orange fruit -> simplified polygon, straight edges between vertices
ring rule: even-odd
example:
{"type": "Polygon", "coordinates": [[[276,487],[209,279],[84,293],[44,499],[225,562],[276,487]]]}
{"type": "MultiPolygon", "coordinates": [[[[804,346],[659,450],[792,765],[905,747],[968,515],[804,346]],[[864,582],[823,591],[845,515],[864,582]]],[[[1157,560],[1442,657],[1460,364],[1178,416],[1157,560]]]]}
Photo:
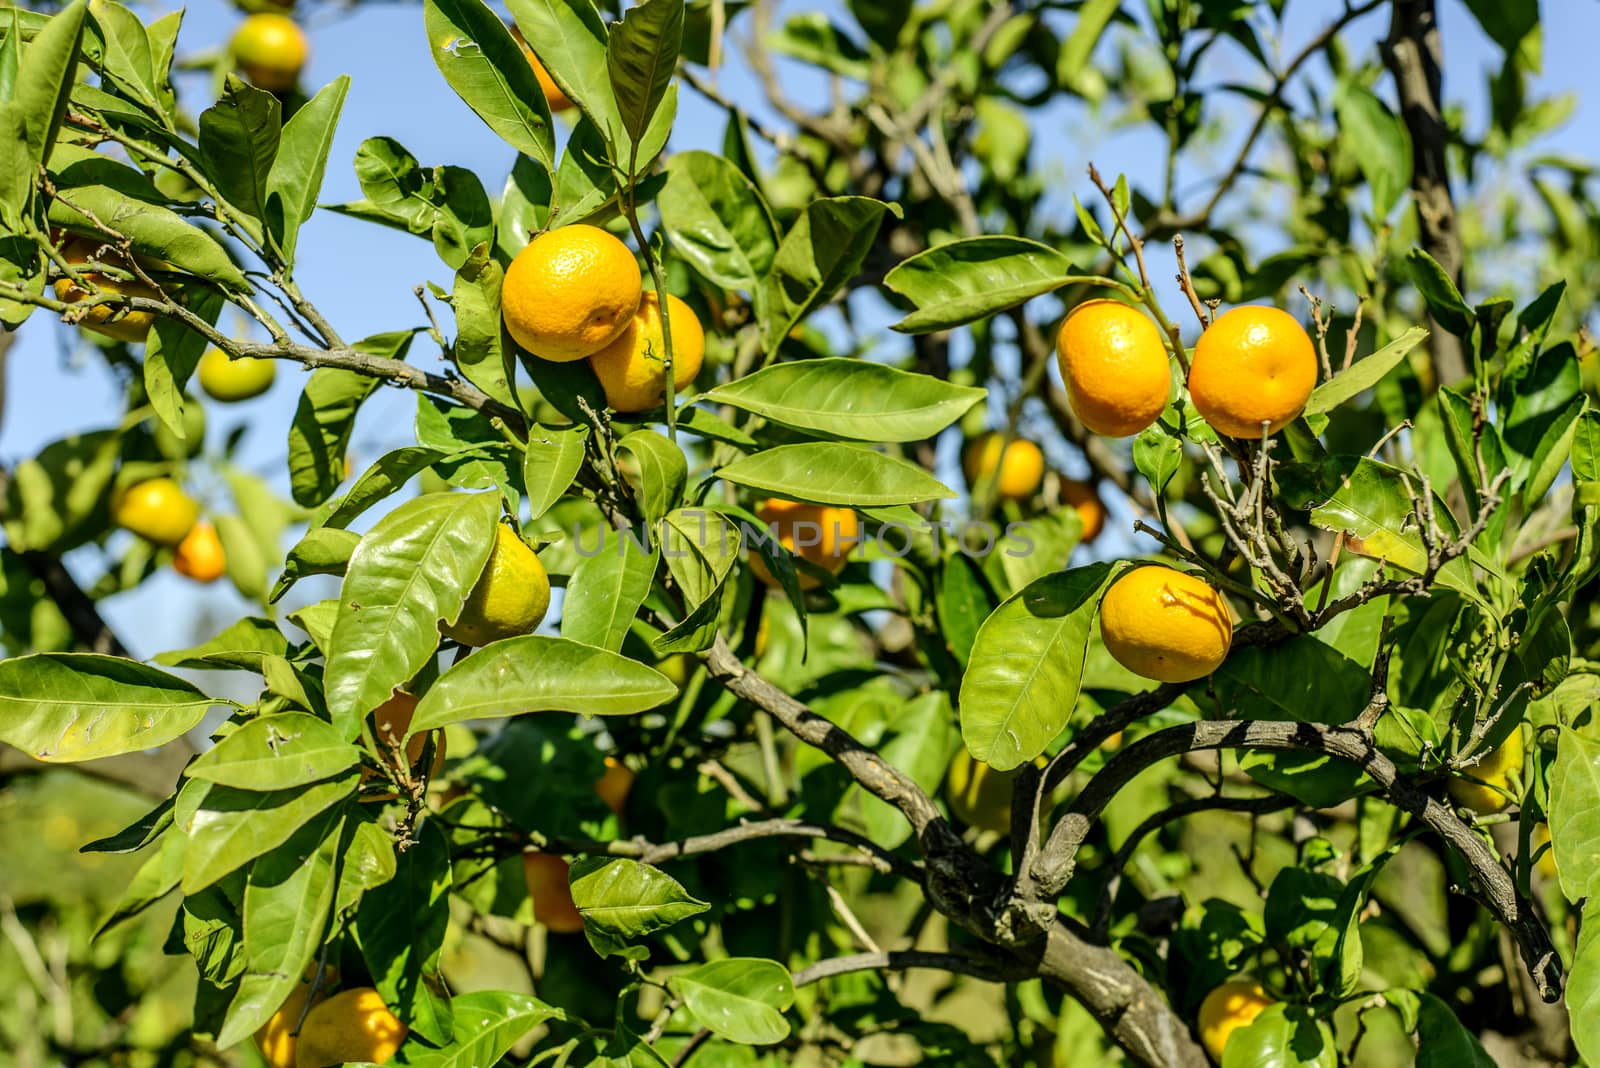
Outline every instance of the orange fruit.
{"type": "MultiPolygon", "coordinates": [[[[305,976],[280,1007],[255,1034],[255,1042],[269,1068],[295,1068],[297,1043],[295,1030],[300,1025],[306,1002],[312,991],[312,979],[316,971],[316,964],[306,970],[305,976]]],[[[317,994],[313,1006],[325,999],[331,986],[337,982],[337,973],[329,968],[324,972],[323,981],[317,988],[317,994]]]]}
{"type": "Polygon", "coordinates": [[[1520,728],[1510,734],[1500,746],[1482,757],[1476,765],[1462,769],[1462,773],[1482,782],[1474,782],[1464,778],[1450,778],[1447,787],[1448,793],[1456,803],[1483,815],[1499,812],[1510,803],[1511,773],[1521,774],[1525,763],[1525,750],[1520,728]]]}
{"type": "MultiPolygon", "coordinates": [[[[145,342],[156,316],[154,312],[125,309],[109,304],[94,305],[79,321],[78,325],[107,337],[129,343],[145,342]]],[[[67,303],[85,302],[107,293],[136,298],[162,299],[159,292],[140,281],[115,279],[96,272],[82,272],[83,281],[103,292],[93,293],[69,277],[59,278],[54,285],[56,298],[67,303]]],[[[121,253],[90,240],[70,237],[61,247],[62,258],[74,266],[86,263],[91,259],[106,265],[129,269],[128,261],[121,253]]]]}
{"type": "Polygon", "coordinates": [[[512,35],[519,43],[531,66],[540,87],[546,98],[552,113],[563,111],[573,107],[573,102],[556,83],[531,49],[519,28],[511,27],[512,35]]]}
{"type": "Polygon", "coordinates": [[[570,864],[559,855],[530,851],[523,853],[523,864],[528,891],[533,903],[535,921],[558,933],[574,933],[583,930],[582,918],[572,898],[569,881],[570,864]]]}
{"type": "Polygon", "coordinates": [[[970,443],[964,451],[963,466],[970,487],[975,487],[980,480],[998,468],[996,490],[1002,498],[1021,499],[1031,497],[1043,482],[1044,458],[1037,444],[1019,437],[1005,444],[1002,454],[1003,434],[991,433],[970,443]]]}
{"type": "Polygon", "coordinates": [[[298,1038],[295,1059],[296,1068],[330,1068],[352,1062],[382,1064],[391,1059],[405,1039],[409,1029],[388,1009],[377,991],[370,986],[341,991],[317,1005],[307,1016],[298,1038]]]}
{"type": "Polygon", "coordinates": [[[113,520],[118,525],[156,544],[175,547],[183,542],[198,521],[199,507],[171,478],[159,477],[137,483],[118,494],[112,505],[113,520]]]}
{"type": "Polygon", "coordinates": [[[276,13],[257,13],[247,17],[236,32],[230,43],[230,50],[241,72],[249,82],[259,88],[272,92],[284,92],[294,87],[308,57],[309,45],[303,30],[287,15],[276,13]]]}
{"type": "Polygon", "coordinates": [[[999,833],[1008,833],[1011,823],[1011,802],[1016,771],[998,771],[991,766],[975,759],[963,744],[957,751],[947,772],[946,795],[952,813],[968,825],[999,833]]]}
{"type": "MultiPolygon", "coordinates": [[[[661,404],[665,395],[665,345],[659,303],[653,290],[641,294],[637,310],[625,329],[610,343],[588,358],[604,389],[608,406],[621,413],[646,411],[661,404]]],[[[701,368],[705,349],[705,334],[699,319],[687,303],[670,294],[666,297],[672,337],[674,389],[682,390],[694,380],[701,368]]]]}
{"type": "Polygon", "coordinates": [[[1530,834],[1530,851],[1539,855],[1533,866],[1547,879],[1553,881],[1559,877],[1548,823],[1541,822],[1535,825],[1530,834]],[[1538,852],[1542,847],[1544,852],[1538,852]]]}
{"type": "Polygon", "coordinates": [[[1244,306],[1233,309],[1216,318],[1201,335],[1194,348],[1188,382],[1190,395],[1198,411],[1216,431],[1237,438],[1260,439],[1264,422],[1270,433],[1277,431],[1298,417],[1317,381],[1318,367],[1314,347],[1306,331],[1292,315],[1274,307],[1244,306]]]}
{"type": "Polygon", "coordinates": [[[214,581],[225,573],[226,557],[220,540],[214,527],[208,522],[197,522],[184,537],[177,547],[173,562],[174,571],[200,582],[209,583],[214,581]]]}
{"type": "Polygon", "coordinates": [[[1227,602],[1211,585],[1194,576],[1160,565],[1139,567],[1120,577],[1105,594],[1100,606],[1101,638],[1114,659],[1135,674],[1161,682],[1187,682],[1210,674],[1225,660],[1231,644],[1232,622],[1227,602]]]}
{"type": "Polygon", "coordinates": [[[1221,1064],[1227,1041],[1233,1032],[1250,1024],[1263,1011],[1276,1002],[1259,984],[1246,980],[1235,980],[1220,985],[1208,994],[1201,1005],[1198,1021],[1202,1044],[1215,1062],[1221,1064]]]}
{"type": "Polygon", "coordinates": [[[256,397],[269,390],[275,379],[276,360],[244,357],[234,360],[221,350],[212,348],[203,355],[197,367],[197,375],[201,390],[214,399],[224,402],[238,402],[256,397]]]}
{"type": "Polygon", "coordinates": [[[1077,512],[1081,521],[1081,542],[1086,543],[1094,542],[1104,528],[1107,512],[1093,485],[1082,481],[1064,479],[1061,484],[1061,496],[1064,502],[1072,506],[1077,512]]]}
{"type": "Polygon", "coordinates": [[[603,229],[581,223],[539,233],[519,252],[506,272],[501,292],[502,312],[506,328],[518,345],[535,356],[555,362],[570,362],[593,355],[614,341],[631,323],[640,303],[642,277],[637,260],[624,243],[603,229]]]}
{"type": "MultiPolygon", "coordinates": [[[[380,750],[377,756],[386,763],[390,761],[395,748],[405,738],[418,702],[416,695],[401,691],[397,692],[372,712],[374,734],[380,750]]],[[[443,730],[418,733],[405,742],[405,751],[408,767],[414,768],[422,757],[427,735],[431,733],[435,741],[433,762],[428,776],[430,780],[440,775],[446,756],[446,740],[443,730]]]]}
{"type": "Polygon", "coordinates": [[[600,778],[594,784],[595,792],[619,817],[623,816],[627,797],[636,776],[628,767],[613,757],[607,756],[604,761],[605,770],[600,778]]]}
{"type": "MultiPolygon", "coordinates": [[[[757,510],[757,514],[784,548],[836,575],[844,569],[850,552],[861,541],[861,525],[858,515],[850,508],[809,504],[780,499],[768,499],[757,510]]],[[[776,588],[780,585],[758,554],[753,553],[750,561],[753,572],[767,585],[776,588]]],[[[808,572],[797,569],[797,578],[802,589],[816,588],[821,582],[808,572]]]]}
{"type": "Polygon", "coordinates": [[[498,524],[496,542],[483,571],[464,603],[458,621],[441,628],[442,633],[463,645],[476,647],[532,632],[542,620],[548,608],[550,597],[550,584],[548,575],[535,552],[505,524],[498,524]]]}
{"type": "Polygon", "coordinates": [[[1167,347],[1158,328],[1144,313],[1126,304],[1107,299],[1095,299],[1076,306],[1063,322],[1057,334],[1057,357],[1070,406],[1085,427],[1097,434],[1116,437],[1132,436],[1154,423],[1167,403],[1172,389],[1167,347]]]}

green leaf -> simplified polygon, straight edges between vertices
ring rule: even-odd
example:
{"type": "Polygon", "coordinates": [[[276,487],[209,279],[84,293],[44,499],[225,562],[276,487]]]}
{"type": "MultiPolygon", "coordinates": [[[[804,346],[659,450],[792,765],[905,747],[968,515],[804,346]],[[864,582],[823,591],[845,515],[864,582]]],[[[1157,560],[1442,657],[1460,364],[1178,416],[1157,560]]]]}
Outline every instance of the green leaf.
{"type": "Polygon", "coordinates": [[[518,27],[551,77],[567,96],[617,145],[626,134],[611,86],[607,53],[607,30],[591,0],[508,0],[508,7],[518,27]]]}
{"type": "Polygon", "coordinates": [[[215,701],[188,682],[132,660],[89,653],[42,653],[0,661],[0,740],[44,761],[65,763],[106,757],[159,747],[191,730],[215,701]]]}
{"type": "Polygon", "coordinates": [[[384,454],[353,483],[349,491],[336,501],[322,522],[325,527],[344,528],[375,504],[397,492],[416,475],[451,455],[446,449],[423,446],[406,446],[384,454]]]}
{"type": "Polygon", "coordinates": [[[642,0],[624,10],[622,20],[611,30],[607,44],[607,66],[612,90],[623,128],[637,147],[642,141],[675,73],[682,36],[684,9],[683,0],[642,0]]]}
{"type": "Polygon", "coordinates": [[[1310,395],[1302,414],[1309,416],[1328,412],[1376,385],[1406,357],[1427,335],[1426,328],[1412,327],[1384,347],[1357,362],[1314,389],[1310,395]]]}
{"type": "Polygon", "coordinates": [[[286,657],[289,651],[289,641],[274,622],[258,617],[247,617],[230,625],[208,641],[190,648],[160,653],[153,658],[156,663],[172,667],[199,669],[232,668],[260,672],[263,658],[267,656],[286,657]]]}
{"type": "MultiPolygon", "coordinates": [[[[875,746],[883,759],[906,774],[917,786],[930,795],[937,792],[962,741],[947,694],[936,689],[905,700],[896,698],[882,719],[884,739],[875,746]]],[[[868,839],[886,849],[897,849],[911,837],[912,827],[898,809],[853,783],[841,802],[839,822],[860,828],[868,839]],[[860,804],[859,816],[848,812],[849,805],[860,804]]]]}
{"type": "Polygon", "coordinates": [[[293,265],[299,228],[312,216],[320,193],[329,153],[350,82],[349,75],[340,74],[300,108],[283,126],[277,153],[267,178],[263,222],[287,262],[293,265]]]}
{"type": "Polygon", "coordinates": [[[955,493],[918,466],[859,446],[835,443],[783,445],[739,459],[717,471],[717,478],[786,498],[814,503],[868,507],[914,503],[956,497],[955,493]]]}
{"type": "Polygon", "coordinates": [[[254,532],[241,516],[233,514],[217,514],[212,519],[224,553],[227,576],[241,594],[254,601],[263,601],[268,593],[267,576],[268,561],[254,532]]]}
{"type": "MultiPolygon", "coordinates": [[[[163,425],[181,441],[188,441],[184,414],[186,404],[199,402],[185,396],[183,392],[208,345],[205,336],[178,320],[163,317],[156,319],[146,342],[143,375],[146,394],[163,425]]],[[[220,293],[207,287],[192,292],[188,302],[189,310],[208,323],[215,325],[225,301],[220,293]]]]}
{"type": "Polygon", "coordinates": [[[82,0],[77,0],[49,19],[24,50],[21,56],[12,100],[18,108],[26,135],[27,158],[37,167],[47,164],[70,98],[87,10],[82,0]]]}
{"type": "Polygon", "coordinates": [[[794,987],[789,971],[776,961],[754,958],[733,957],[709,962],[672,976],[667,985],[703,1025],[728,1041],[754,1045],[768,1045],[780,1042],[788,1036],[790,1027],[783,1014],[794,1004],[794,987]]]}
{"type": "Polygon", "coordinates": [[[157,94],[157,84],[151,43],[143,24],[131,10],[111,0],[93,0],[91,13],[103,39],[103,47],[98,65],[104,77],[134,100],[141,102],[156,116],[164,111],[157,94]]]}
{"type": "Polygon", "coordinates": [[[810,312],[830,299],[846,281],[855,276],[873,245],[885,211],[891,210],[889,204],[866,197],[837,197],[816,200],[807,205],[777,249],[765,285],[764,349],[775,352],[793,327],[810,312]]]}
{"type": "Polygon", "coordinates": [[[314,961],[334,899],[336,866],[344,819],[337,817],[309,824],[283,846],[263,856],[250,869],[243,896],[243,931],[246,967],[216,1043],[224,1050],[253,1035],[282,1005],[314,961]]]}
{"type": "MultiPolygon", "coordinates": [[[[1473,1033],[1458,1018],[1448,1004],[1433,994],[1418,991],[1417,996],[1418,1044],[1416,1068],[1495,1068],[1495,1063],[1473,1033]]],[[[1575,965],[1573,979],[1577,978],[1575,965]]],[[[1572,993],[1569,987],[1569,1004],[1572,993]]],[[[1574,1027],[1575,1040],[1578,1028],[1574,1027]]]]}
{"type": "Polygon", "coordinates": [[[697,399],[706,403],[725,403],[795,429],[866,442],[911,442],[933,437],[986,397],[985,389],[952,384],[929,375],[916,374],[861,360],[824,358],[777,364],[715,388],[697,399]]]}
{"type": "Polygon", "coordinates": [[[487,244],[493,237],[493,207],[480,181],[474,172],[463,168],[446,165],[433,169],[435,213],[431,225],[431,237],[436,251],[444,262],[453,269],[461,269],[470,258],[474,249],[487,244]]]}
{"type": "MultiPolygon", "coordinates": [[[[1600,994],[1600,920],[1600,912],[1592,902],[1585,910],[1565,992],[1565,1003],[1570,1021],[1572,1039],[1581,1063],[1593,1063],[1600,1054],[1600,994]]],[[[1436,1068],[1447,1068],[1442,1058],[1436,1068]]],[[[1562,744],[1565,745],[1568,732],[1564,731],[1562,744]]],[[[1567,886],[1564,872],[1562,877],[1563,889],[1567,886]]],[[[1562,860],[1558,854],[1558,868],[1562,860]]]]}
{"type": "Polygon", "coordinates": [[[60,553],[95,537],[109,525],[108,491],[117,468],[122,437],[114,431],[98,431],[72,436],[47,444],[38,454],[15,465],[4,501],[4,527],[9,546],[14,551],[44,550],[60,553]]]}
{"type": "Polygon", "coordinates": [[[1076,22],[1063,45],[1056,66],[1056,76],[1060,84],[1085,93],[1084,75],[1092,70],[1089,65],[1094,50],[1120,6],[1120,0],[1087,0],[1078,10],[1076,22]]]}
{"type": "Polygon", "coordinates": [[[184,775],[240,789],[260,791],[282,790],[328,778],[359,763],[361,750],[343,739],[328,723],[312,715],[292,712],[259,717],[247,722],[189,764],[184,775]]]}
{"type": "Polygon", "coordinates": [[[168,797],[127,827],[113,835],[87,843],[79,849],[79,853],[128,853],[140,850],[162,837],[173,822],[172,813],[174,798],[168,797]]]}
{"type": "Polygon", "coordinates": [[[360,540],[359,535],[351,531],[329,527],[319,527],[309,530],[288,553],[282,573],[268,595],[268,603],[277,603],[300,578],[318,574],[343,575],[347,569],[349,560],[360,540]]]}
{"type": "Polygon", "coordinates": [[[424,20],[433,58],[449,85],[496,134],[522,154],[536,160],[550,173],[555,169],[555,146],[548,103],[522,50],[499,17],[479,0],[424,0],[424,20]]]}
{"type": "Polygon", "coordinates": [[[437,1045],[452,1039],[452,1025],[447,1007],[442,1013],[423,979],[437,974],[438,960],[449,922],[449,894],[452,882],[448,843],[438,822],[430,819],[420,827],[410,848],[399,853],[395,877],[363,894],[357,914],[355,927],[362,955],[385,1002],[400,1020],[437,1045]]]}
{"type": "Polygon", "coordinates": [[[202,113],[199,120],[199,151],[218,189],[230,204],[256,219],[264,219],[269,177],[277,155],[281,135],[280,104],[274,95],[245,83],[236,75],[229,73],[217,103],[202,113]]]}
{"type": "Polygon", "coordinates": [[[339,884],[336,892],[335,913],[341,923],[350,918],[366,891],[386,884],[394,878],[397,868],[394,839],[383,823],[367,811],[347,815],[340,860],[339,884]]]}
{"type": "Polygon", "coordinates": [[[1096,563],[1039,579],[1003,602],[980,627],[961,686],[959,704],[963,740],[974,758],[1000,771],[1010,770],[1037,757],[1065,727],[1077,702],[1091,631],[1100,596],[1115,570],[1110,563],[1096,563]]]}
{"type": "Polygon", "coordinates": [[[497,1064],[521,1040],[547,1021],[565,1019],[563,1011],[525,994],[500,991],[477,991],[452,998],[454,1039],[438,1050],[408,1044],[398,1052],[393,1063],[404,1068],[477,1068],[497,1064]]]}
{"type": "Polygon", "coordinates": [[[706,911],[710,905],[691,896],[678,882],[660,870],[632,860],[587,857],[574,862],[569,875],[573,900],[584,920],[584,928],[592,946],[602,957],[623,951],[627,943],[706,911]]]}
{"type": "Polygon", "coordinates": [[[619,653],[629,628],[649,593],[659,560],[659,548],[646,552],[633,537],[604,528],[606,538],[593,555],[585,554],[567,583],[561,622],[562,638],[619,653]]]}
{"type": "Polygon", "coordinates": [[[1411,184],[1413,166],[1411,137],[1405,125],[1372,91],[1351,79],[1339,82],[1333,101],[1341,138],[1341,145],[1346,147],[1369,187],[1372,197],[1374,219],[1383,220],[1389,216],[1411,184]]]}
{"type": "Polygon", "coordinates": [[[1548,819],[1554,856],[1563,893],[1572,902],[1595,897],[1600,888],[1600,743],[1564,726],[1560,732],[1556,760],[1551,774],[1548,819]]]}
{"type": "MultiPolygon", "coordinates": [[[[357,372],[321,367],[309,375],[288,434],[288,457],[291,494],[296,503],[308,506],[318,505],[330,497],[345,476],[346,456],[356,414],[364,401],[380,386],[380,379],[357,372]]],[[[351,346],[358,351],[394,359],[403,359],[414,335],[407,331],[373,336],[351,346]]]]}
{"type": "Polygon", "coordinates": [[[414,734],[464,720],[506,717],[535,712],[570,712],[588,715],[628,715],[656,707],[677,695],[677,687],[659,671],[614,652],[556,637],[528,635],[498,641],[477,651],[443,673],[418,704],[409,731],[414,734]]]}
{"type": "Polygon", "coordinates": [[[181,879],[186,841],[181,835],[173,834],[162,837],[155,853],[145,860],[122,893],[115,907],[94,932],[95,939],[116,925],[142,913],[177,888],[181,879]]]}
{"type": "Polygon", "coordinates": [[[1522,0],[1465,0],[1465,5],[1478,21],[1487,35],[1504,49],[1509,60],[1529,34],[1537,34],[1539,25],[1539,3],[1522,0]]]}
{"type": "Polygon", "coordinates": [[[1055,249],[1028,239],[1009,236],[984,236],[954,241],[917,254],[901,262],[884,277],[885,286],[910,301],[917,310],[892,326],[896,331],[918,334],[947,329],[982,319],[1069,284],[1077,278],[1070,258],[1055,249]]]}
{"type": "Polygon", "coordinates": [[[474,248],[456,273],[451,301],[458,331],[451,353],[463,376],[491,397],[512,408],[518,406],[513,386],[514,368],[510,351],[504,346],[500,296],[504,273],[500,263],[492,256],[488,244],[474,248]]]}
{"type": "Polygon", "coordinates": [[[405,502],[374,526],[353,554],[341,589],[339,614],[333,633],[325,676],[327,698],[334,725],[343,737],[353,737],[363,716],[389,698],[395,689],[413,678],[438,648],[440,619],[454,624],[466,597],[483,570],[493,543],[500,502],[497,494],[434,493],[405,502]]]}
{"type": "Polygon", "coordinates": [[[1305,1007],[1280,1003],[1269,1006],[1248,1025],[1231,1032],[1225,1047],[1220,1068],[1336,1068],[1339,1059],[1331,1028],[1324,1022],[1313,1017],[1305,1007]]]}
{"type": "Polygon", "coordinates": [[[354,794],[360,777],[354,770],[314,785],[272,792],[244,791],[194,780],[181,791],[175,810],[175,824],[188,840],[184,861],[183,892],[188,895],[209,886],[243,865],[282,846],[301,827],[337,803],[354,794]]]}
{"type": "Polygon", "coordinates": [[[725,288],[742,291],[758,298],[765,296],[760,284],[770,268],[777,248],[775,226],[759,191],[737,166],[725,158],[701,150],[675,154],[666,164],[667,180],[656,200],[663,228],[675,251],[706,279],[725,288]]]}
{"type": "Polygon", "coordinates": [[[590,428],[585,425],[562,428],[552,428],[536,425],[530,429],[523,462],[524,483],[531,510],[530,521],[537,521],[569,490],[582,467],[590,428]]]}
{"type": "Polygon", "coordinates": [[[617,449],[633,455],[637,465],[637,472],[625,472],[636,490],[640,507],[647,522],[654,524],[680,501],[687,478],[687,460],[681,448],[654,430],[638,430],[626,435],[617,442],[617,449]]]}
{"type": "Polygon", "coordinates": [[[116,233],[128,238],[135,253],[144,259],[164,260],[179,268],[232,290],[248,292],[252,286],[214,237],[167,208],[131,197],[107,185],[87,185],[61,191],[62,196],[51,201],[48,211],[50,225],[85,233],[101,233],[94,218],[114,226],[116,233]]]}
{"type": "Polygon", "coordinates": [[[1455,283],[1429,254],[1421,248],[1414,248],[1407,254],[1407,264],[1413,281],[1422,295],[1430,312],[1439,323],[1452,333],[1462,337],[1470,335],[1473,321],[1473,312],[1461,295],[1455,283]]]}

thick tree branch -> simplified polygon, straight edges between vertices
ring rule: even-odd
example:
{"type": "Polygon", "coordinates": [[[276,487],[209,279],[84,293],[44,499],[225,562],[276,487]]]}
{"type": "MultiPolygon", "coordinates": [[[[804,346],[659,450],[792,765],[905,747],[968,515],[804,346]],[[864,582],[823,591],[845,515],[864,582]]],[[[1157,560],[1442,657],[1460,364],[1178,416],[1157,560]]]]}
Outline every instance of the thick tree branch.
{"type": "Polygon", "coordinates": [[[912,950],[899,950],[862,953],[820,961],[793,973],[793,986],[800,987],[853,972],[918,969],[938,970],[996,982],[1019,981],[1033,976],[1033,970],[1018,963],[949,953],[912,950]]]}

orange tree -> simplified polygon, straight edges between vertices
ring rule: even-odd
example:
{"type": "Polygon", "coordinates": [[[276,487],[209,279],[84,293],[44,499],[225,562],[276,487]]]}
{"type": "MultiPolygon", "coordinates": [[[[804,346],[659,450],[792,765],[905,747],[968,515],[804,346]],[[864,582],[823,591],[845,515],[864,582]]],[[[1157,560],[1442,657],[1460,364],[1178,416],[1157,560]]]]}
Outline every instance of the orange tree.
{"type": "Polygon", "coordinates": [[[0,1010],[0,1033],[32,1063],[272,1063],[679,1065],[825,1064],[1482,1064],[1600,1057],[1600,967],[1582,911],[1599,870],[1600,743],[1593,722],[1600,426],[1585,385],[1595,237],[1579,163],[1540,162],[1538,213],[1496,203],[1490,183],[1561,111],[1526,92],[1540,37],[1532,4],[1469,3],[1505,57],[1489,132],[1474,141],[1442,105],[1433,0],[1348,3],[1283,61],[1262,42],[1281,3],[859,3],[774,24],[771,5],[647,0],[609,19],[584,0],[509,0],[518,35],[479,0],[425,0],[417,21],[448,84],[518,156],[508,179],[420,163],[390,137],[364,141],[354,161],[365,199],[334,210],[431,240],[442,264],[425,323],[349,342],[296,280],[297,234],[315,210],[348,80],[293,92],[305,41],[277,10],[235,43],[235,63],[282,98],[230,74],[196,120],[181,109],[168,75],[180,23],[103,1],[0,18],[0,316],[77,323],[129,381],[127,411],[6,471],[0,725],[11,792],[47,763],[135,779],[140,765],[182,769],[156,808],[84,850],[140,855],[118,901],[97,915],[5,911],[7,985],[49,1025],[0,1010]],[[211,354],[311,368],[286,440],[290,505],[235,473],[233,512],[202,519],[183,482],[207,464],[190,377],[219,401],[254,395],[271,375],[211,354]],[[1064,97],[1119,106],[1165,139],[1171,164],[1153,186],[1089,172],[1074,213],[1053,213],[1030,161],[1033,113],[1064,97]],[[260,610],[195,647],[132,660],[95,606],[168,564],[201,581],[226,573],[260,610]],[[347,473],[347,445],[362,402],[384,383],[417,392],[416,442],[347,473]],[[143,1019],[153,972],[126,964],[152,916],[192,967],[193,996],[176,1026],[143,1019]],[[1218,112],[1244,108],[1252,123],[1224,175],[1181,197],[1176,175],[1218,112]],[[728,112],[722,154],[669,151],[679,92],[694,91],[728,112]],[[718,86],[720,55],[742,21],[774,122],[754,119],[718,86]],[[1464,233],[1505,257],[1532,243],[1536,269],[1465,290],[1464,233]],[[1201,57],[1218,49],[1261,69],[1266,89],[1205,85],[1201,57]],[[826,74],[825,106],[794,100],[774,53],[826,74]],[[237,671],[256,700],[226,700],[171,672],[237,671]],[[308,576],[336,576],[337,594],[278,616],[275,605],[308,576]],[[1352,55],[1342,34],[1370,19],[1388,26],[1379,55],[1352,55]],[[60,558],[99,550],[106,574],[80,587],[60,558]],[[232,304],[268,339],[237,339],[215,325],[232,304]],[[1282,171],[1259,171],[1268,140],[1288,148],[1282,171]],[[884,301],[906,341],[881,341],[884,301]]]}

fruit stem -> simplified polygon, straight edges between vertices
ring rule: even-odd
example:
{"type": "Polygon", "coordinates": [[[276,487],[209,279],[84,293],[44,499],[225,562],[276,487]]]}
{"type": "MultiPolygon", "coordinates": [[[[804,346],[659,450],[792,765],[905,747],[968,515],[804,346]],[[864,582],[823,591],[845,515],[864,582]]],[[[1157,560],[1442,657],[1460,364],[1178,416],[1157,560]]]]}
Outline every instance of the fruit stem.
{"type": "Polygon", "coordinates": [[[664,402],[669,441],[676,443],[676,416],[673,345],[670,318],[664,274],[656,254],[644,235],[638,216],[636,198],[636,176],[638,144],[635,140],[630,152],[624,213],[649,268],[656,297],[665,355],[664,366],[664,402]]]}

